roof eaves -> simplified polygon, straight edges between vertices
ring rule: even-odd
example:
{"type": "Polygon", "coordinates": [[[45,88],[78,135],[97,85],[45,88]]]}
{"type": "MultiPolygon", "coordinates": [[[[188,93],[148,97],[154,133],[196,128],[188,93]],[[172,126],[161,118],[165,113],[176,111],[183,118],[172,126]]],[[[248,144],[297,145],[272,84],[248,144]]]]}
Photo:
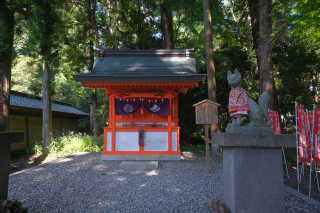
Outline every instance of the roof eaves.
{"type": "Polygon", "coordinates": [[[196,82],[205,81],[207,75],[205,74],[198,74],[194,75],[190,75],[178,76],[174,75],[170,76],[160,75],[150,75],[146,76],[128,75],[122,75],[102,76],[94,75],[89,76],[85,75],[79,76],[81,75],[74,75],[73,77],[75,81],[82,82],[196,82]]]}

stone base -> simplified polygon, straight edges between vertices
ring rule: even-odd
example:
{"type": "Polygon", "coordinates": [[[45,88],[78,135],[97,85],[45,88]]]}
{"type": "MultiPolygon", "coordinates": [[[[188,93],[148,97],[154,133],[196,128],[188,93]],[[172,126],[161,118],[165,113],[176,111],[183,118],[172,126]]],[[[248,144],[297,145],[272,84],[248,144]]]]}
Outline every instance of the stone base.
{"type": "Polygon", "coordinates": [[[273,134],[273,128],[271,127],[258,127],[242,126],[234,127],[233,125],[229,125],[229,123],[226,129],[226,132],[229,133],[240,133],[245,134],[249,133],[264,134],[273,134]]]}
{"type": "Polygon", "coordinates": [[[120,164],[120,168],[126,170],[154,170],[158,169],[158,161],[124,161],[120,164]]]}
{"type": "Polygon", "coordinates": [[[240,213],[244,212],[249,213],[268,213],[272,212],[283,213],[285,212],[285,203],[283,183],[282,153],[280,148],[272,148],[228,147],[224,147],[223,152],[223,170],[224,186],[223,201],[232,213],[240,213]]]}
{"type": "Polygon", "coordinates": [[[115,160],[125,160],[142,161],[180,161],[181,159],[181,155],[101,155],[101,159],[102,161],[115,160]]]}
{"type": "Polygon", "coordinates": [[[295,135],[251,134],[229,133],[215,133],[211,135],[213,136],[216,143],[223,146],[223,177],[224,185],[223,202],[232,213],[240,213],[244,212],[249,213],[268,213],[272,212],[285,213],[285,205],[283,181],[282,152],[281,147],[295,147],[295,135]]]}

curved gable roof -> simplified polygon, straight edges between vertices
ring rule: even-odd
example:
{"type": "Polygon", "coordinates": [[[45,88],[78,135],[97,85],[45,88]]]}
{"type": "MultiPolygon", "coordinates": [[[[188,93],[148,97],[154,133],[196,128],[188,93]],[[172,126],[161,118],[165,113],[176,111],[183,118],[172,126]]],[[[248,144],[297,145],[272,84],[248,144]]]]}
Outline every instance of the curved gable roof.
{"type": "Polygon", "coordinates": [[[74,75],[73,77],[75,81],[84,82],[182,82],[192,82],[205,81],[206,75],[196,73],[195,63],[195,59],[188,57],[188,50],[140,50],[142,51],[134,50],[117,50],[119,51],[111,50],[105,50],[101,52],[102,56],[100,59],[96,59],[92,73],[74,75]]]}

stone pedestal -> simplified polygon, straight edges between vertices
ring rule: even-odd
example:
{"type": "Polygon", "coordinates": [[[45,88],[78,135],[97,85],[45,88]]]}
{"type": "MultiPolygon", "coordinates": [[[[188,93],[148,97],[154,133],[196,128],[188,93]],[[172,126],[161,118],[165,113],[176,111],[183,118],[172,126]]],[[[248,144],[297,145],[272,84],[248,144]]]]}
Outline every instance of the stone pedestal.
{"type": "Polygon", "coordinates": [[[6,200],[8,195],[8,186],[9,174],[10,164],[9,166],[10,160],[10,156],[11,144],[14,143],[19,143],[23,142],[24,138],[24,132],[0,132],[0,199],[2,199],[6,200]]]}
{"type": "Polygon", "coordinates": [[[285,213],[285,203],[283,182],[282,152],[281,147],[295,147],[295,135],[252,134],[230,133],[216,133],[211,135],[215,138],[216,144],[223,146],[223,178],[224,184],[223,203],[229,208],[232,213],[240,213],[244,212],[249,213],[268,213],[272,212],[285,213]]]}

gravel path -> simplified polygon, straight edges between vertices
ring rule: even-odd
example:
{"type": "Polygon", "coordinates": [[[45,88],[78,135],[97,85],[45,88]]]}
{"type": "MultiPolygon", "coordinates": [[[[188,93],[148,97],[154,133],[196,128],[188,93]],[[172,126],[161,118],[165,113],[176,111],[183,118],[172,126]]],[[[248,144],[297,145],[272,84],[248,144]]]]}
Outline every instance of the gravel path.
{"type": "MultiPolygon", "coordinates": [[[[34,170],[10,177],[9,184],[9,199],[22,201],[24,207],[29,207],[29,212],[125,212],[199,212],[204,213],[209,212],[209,203],[216,197],[221,201],[223,192],[222,177],[222,158],[211,153],[211,174],[206,174],[205,159],[205,153],[184,153],[182,162],[160,162],[159,170],[147,172],[143,171],[125,171],[118,168],[121,161],[100,162],[101,153],[85,153],[45,164],[34,170]]],[[[318,212],[313,206],[298,198],[286,192],[286,212],[318,212]]]]}

